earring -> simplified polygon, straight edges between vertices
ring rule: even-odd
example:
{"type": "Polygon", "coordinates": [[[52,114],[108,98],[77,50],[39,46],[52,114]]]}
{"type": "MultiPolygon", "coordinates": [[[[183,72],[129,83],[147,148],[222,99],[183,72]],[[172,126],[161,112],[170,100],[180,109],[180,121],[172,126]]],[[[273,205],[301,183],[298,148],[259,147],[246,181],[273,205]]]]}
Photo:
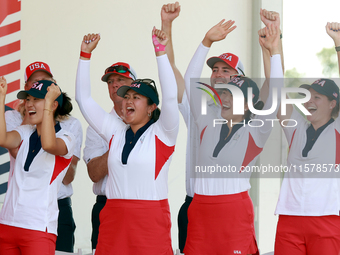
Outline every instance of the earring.
{"type": "Polygon", "coordinates": [[[151,112],[150,113],[149,111],[148,116],[151,117],[151,112]]]}

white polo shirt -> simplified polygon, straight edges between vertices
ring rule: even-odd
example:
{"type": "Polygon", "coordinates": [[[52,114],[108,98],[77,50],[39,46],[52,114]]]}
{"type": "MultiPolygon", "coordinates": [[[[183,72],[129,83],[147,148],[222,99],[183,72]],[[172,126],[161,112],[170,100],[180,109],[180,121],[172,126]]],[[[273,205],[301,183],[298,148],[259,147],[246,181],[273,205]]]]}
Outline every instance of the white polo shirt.
{"type": "Polygon", "coordinates": [[[70,133],[62,129],[56,133],[56,137],[63,139],[69,152],[64,156],[56,156],[46,152],[41,148],[38,153],[33,159],[27,172],[24,168],[30,144],[30,137],[36,130],[34,126],[24,125],[14,129],[20,134],[22,142],[18,151],[11,181],[9,184],[5,199],[0,215],[0,223],[3,224],[22,228],[47,232],[57,235],[58,206],[57,203],[57,194],[63,179],[70,164],[73,155],[75,144],[75,137],[70,133]]]}
{"type": "MultiPolygon", "coordinates": [[[[230,139],[219,151],[218,155],[214,157],[213,153],[219,141],[223,140],[221,137],[221,131],[222,125],[216,125],[214,128],[214,119],[222,119],[220,106],[217,112],[215,105],[208,105],[206,115],[201,115],[201,105],[202,91],[197,88],[195,81],[199,81],[207,53],[210,50],[201,43],[195,53],[189,65],[184,77],[185,81],[186,91],[188,96],[193,117],[198,129],[199,137],[199,146],[196,166],[195,171],[196,178],[194,191],[198,194],[203,195],[222,195],[239,193],[250,189],[249,179],[251,175],[251,171],[247,171],[247,166],[250,167],[254,165],[268,138],[272,129],[272,123],[264,120],[269,119],[276,119],[276,114],[278,109],[269,115],[263,116],[259,115],[254,118],[263,121],[263,127],[252,127],[246,124],[240,128],[234,133],[224,139],[230,139]]],[[[273,78],[283,78],[281,62],[281,56],[278,54],[271,57],[271,72],[270,77],[273,78]]],[[[274,86],[279,88],[283,86],[283,79],[278,82],[270,81],[270,92],[274,86]]],[[[272,104],[272,98],[269,96],[263,109],[268,109],[272,104]]]]}
{"type": "Polygon", "coordinates": [[[160,200],[168,198],[168,171],[174,149],[179,127],[179,115],[177,107],[177,87],[175,77],[168,59],[166,55],[156,57],[158,66],[159,76],[162,92],[162,107],[160,116],[158,120],[147,128],[147,130],[141,135],[128,156],[126,165],[122,163],[122,153],[125,142],[125,134],[129,126],[103,110],[91,97],[90,74],[90,60],[79,60],[76,84],[76,99],[83,115],[87,121],[95,131],[101,135],[109,144],[108,167],[109,172],[106,187],[106,195],[108,199],[130,199],[153,200],[160,200]]]}
{"type": "MultiPolygon", "coordinates": [[[[88,126],[87,130],[86,135],[85,147],[83,151],[83,158],[86,164],[87,164],[94,158],[101,156],[109,150],[109,144],[100,136],[94,130],[91,126],[88,126]]],[[[107,179],[107,174],[106,176],[96,183],[93,184],[93,191],[95,195],[105,195],[105,191],[107,179]]],[[[111,114],[116,118],[121,121],[123,121],[121,119],[113,108],[110,113],[111,114]]]]}
{"type": "MultiPolygon", "coordinates": [[[[80,159],[81,155],[81,150],[83,135],[81,124],[79,120],[71,116],[68,117],[68,118],[60,122],[61,127],[66,130],[72,133],[76,138],[76,143],[74,151],[74,155],[80,159]]],[[[21,115],[19,111],[14,110],[10,110],[5,112],[6,127],[8,132],[13,130],[19,126],[20,126],[23,120],[21,115]]],[[[72,184],[65,185],[62,183],[58,192],[58,200],[64,198],[73,196],[73,191],[72,184]]],[[[10,154],[10,162],[9,183],[12,174],[15,163],[15,159],[10,154]]]]}
{"type": "MultiPolygon", "coordinates": [[[[276,209],[274,214],[287,215],[310,216],[339,215],[340,205],[340,169],[334,169],[335,165],[340,163],[340,121],[339,117],[322,131],[312,148],[308,153],[306,158],[302,156],[302,151],[306,144],[307,138],[306,131],[310,124],[302,115],[294,109],[290,118],[297,121],[298,125],[294,128],[290,127],[283,127],[290,149],[287,161],[287,165],[290,170],[284,176],[276,209]]],[[[292,120],[287,126],[291,126],[295,124],[292,120]]]]}

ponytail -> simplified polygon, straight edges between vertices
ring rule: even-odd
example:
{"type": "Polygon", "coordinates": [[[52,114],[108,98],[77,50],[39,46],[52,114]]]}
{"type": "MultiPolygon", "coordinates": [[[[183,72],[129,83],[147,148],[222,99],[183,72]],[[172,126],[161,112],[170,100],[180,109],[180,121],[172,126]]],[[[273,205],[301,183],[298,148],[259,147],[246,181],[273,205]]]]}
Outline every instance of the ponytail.
{"type": "Polygon", "coordinates": [[[72,111],[73,107],[71,101],[71,99],[67,96],[66,92],[62,92],[63,100],[63,102],[61,106],[59,104],[56,110],[54,115],[55,119],[59,119],[59,120],[67,118],[69,115],[70,117],[70,112],[72,111]]]}

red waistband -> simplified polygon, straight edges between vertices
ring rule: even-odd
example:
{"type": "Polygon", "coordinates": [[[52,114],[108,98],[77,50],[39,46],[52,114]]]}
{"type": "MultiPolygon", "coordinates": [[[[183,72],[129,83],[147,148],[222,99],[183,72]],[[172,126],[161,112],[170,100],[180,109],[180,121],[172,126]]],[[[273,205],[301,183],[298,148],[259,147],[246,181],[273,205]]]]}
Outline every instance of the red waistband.
{"type": "Polygon", "coordinates": [[[199,202],[202,203],[226,203],[231,202],[236,200],[240,200],[250,198],[247,190],[243,192],[234,194],[222,195],[206,195],[194,194],[193,201],[199,202]]]}
{"type": "Polygon", "coordinates": [[[107,199],[106,204],[106,206],[111,207],[116,207],[135,208],[141,208],[160,207],[167,207],[169,206],[168,201],[168,199],[160,200],[147,200],[129,199],[107,199]]]}

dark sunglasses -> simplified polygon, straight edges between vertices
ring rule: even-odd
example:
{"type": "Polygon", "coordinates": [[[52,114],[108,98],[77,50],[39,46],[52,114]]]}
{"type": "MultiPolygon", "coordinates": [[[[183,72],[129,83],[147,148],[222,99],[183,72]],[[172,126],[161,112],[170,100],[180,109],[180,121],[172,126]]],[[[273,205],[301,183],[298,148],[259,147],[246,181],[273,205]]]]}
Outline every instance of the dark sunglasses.
{"type": "Polygon", "coordinates": [[[118,66],[113,66],[109,67],[105,70],[105,74],[113,72],[115,72],[123,74],[128,72],[133,76],[133,80],[137,79],[136,78],[132,72],[131,71],[131,70],[126,67],[121,65],[116,65],[118,66]]]}
{"type": "Polygon", "coordinates": [[[157,93],[158,93],[157,90],[156,85],[154,80],[150,79],[138,79],[133,82],[134,83],[144,83],[148,85],[150,85],[154,87],[157,93]]]}

